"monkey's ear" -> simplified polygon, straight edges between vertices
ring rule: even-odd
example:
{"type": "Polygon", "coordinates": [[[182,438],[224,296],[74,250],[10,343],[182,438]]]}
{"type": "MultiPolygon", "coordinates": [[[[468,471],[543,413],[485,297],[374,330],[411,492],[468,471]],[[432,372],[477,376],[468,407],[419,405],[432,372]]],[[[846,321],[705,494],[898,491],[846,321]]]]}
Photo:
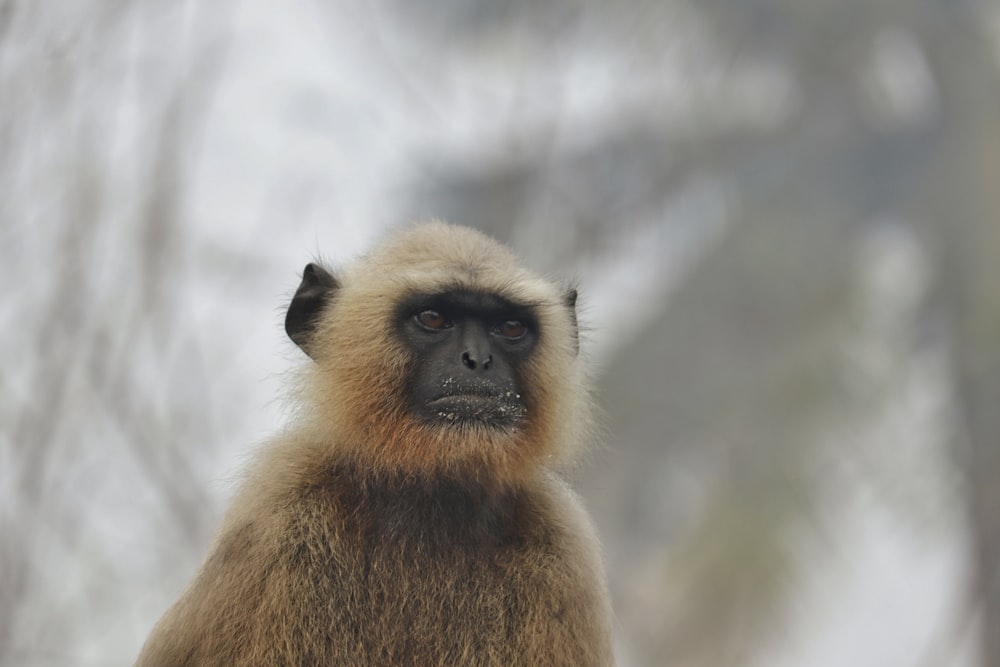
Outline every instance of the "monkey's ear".
{"type": "Polygon", "coordinates": [[[290,338],[309,356],[314,357],[310,350],[310,345],[320,314],[340,286],[336,278],[321,266],[311,263],[304,268],[302,280],[291,301],[285,319],[285,329],[290,338]]]}
{"type": "Polygon", "coordinates": [[[568,289],[563,297],[563,301],[569,312],[572,326],[572,338],[574,353],[578,355],[579,349],[579,339],[578,322],[576,309],[576,305],[578,294],[575,288],[568,289]]]}

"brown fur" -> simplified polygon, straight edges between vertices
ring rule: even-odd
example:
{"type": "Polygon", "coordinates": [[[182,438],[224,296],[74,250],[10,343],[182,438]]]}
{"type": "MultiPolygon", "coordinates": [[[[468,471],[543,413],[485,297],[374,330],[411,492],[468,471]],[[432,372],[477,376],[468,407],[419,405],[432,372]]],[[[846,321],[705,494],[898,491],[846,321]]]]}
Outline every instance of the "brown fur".
{"type": "Polygon", "coordinates": [[[298,397],[299,413],[293,429],[270,444],[250,473],[223,524],[210,555],[192,584],[152,631],[137,665],[515,665],[585,667],[611,665],[610,615],[597,542],[579,502],[553,469],[587,435],[587,387],[576,356],[573,314],[556,285],[520,268],[507,248],[472,230],[434,222],[410,227],[338,275],[341,286],[319,322],[298,397]],[[405,412],[404,382],[410,362],[404,345],[391,333],[395,305],[407,295],[455,287],[485,290],[534,307],[539,320],[539,340],[527,375],[529,417],[524,427],[508,430],[430,426],[405,412]]]}

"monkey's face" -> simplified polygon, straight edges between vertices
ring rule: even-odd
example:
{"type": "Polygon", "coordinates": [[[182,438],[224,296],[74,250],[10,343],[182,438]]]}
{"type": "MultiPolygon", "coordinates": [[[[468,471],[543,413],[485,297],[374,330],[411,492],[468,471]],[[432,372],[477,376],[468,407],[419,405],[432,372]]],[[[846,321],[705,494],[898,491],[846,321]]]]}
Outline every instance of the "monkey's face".
{"type": "Polygon", "coordinates": [[[476,424],[499,429],[511,429],[522,425],[527,417],[527,391],[524,370],[535,349],[538,338],[538,319],[530,307],[513,303],[495,294],[462,290],[454,290],[435,294],[415,295],[402,301],[397,311],[398,334],[414,360],[407,385],[408,407],[419,419],[446,427],[476,424]]]}
{"type": "Polygon", "coordinates": [[[571,447],[588,425],[587,390],[578,362],[574,293],[518,267],[508,250],[477,231],[431,223],[399,235],[334,276],[318,265],[308,265],[287,313],[286,331],[315,362],[305,377],[302,400],[313,436],[372,468],[431,473],[470,471],[479,479],[515,479],[540,461],[551,461],[571,447]]]}

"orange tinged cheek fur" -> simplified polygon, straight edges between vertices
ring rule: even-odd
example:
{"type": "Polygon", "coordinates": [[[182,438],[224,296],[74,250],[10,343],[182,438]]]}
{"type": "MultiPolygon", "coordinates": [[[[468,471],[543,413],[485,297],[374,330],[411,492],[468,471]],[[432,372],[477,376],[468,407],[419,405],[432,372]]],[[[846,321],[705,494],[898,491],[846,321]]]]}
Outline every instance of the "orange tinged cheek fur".
{"type": "MultiPolygon", "coordinates": [[[[332,418],[328,432],[335,449],[334,455],[346,456],[363,463],[374,471],[404,471],[427,474],[456,474],[477,479],[510,482],[522,479],[547,456],[560,446],[558,438],[565,411],[562,405],[565,392],[552,378],[559,378],[564,354],[542,343],[535,352],[535,359],[549,359],[545,365],[529,359],[522,370],[523,392],[528,398],[526,421],[516,427],[500,428],[466,424],[429,423],[409,411],[408,380],[413,368],[413,357],[400,343],[389,336],[376,336],[363,343],[351,334],[350,316],[334,321],[323,335],[325,340],[341,342],[320,361],[319,389],[329,409],[323,411],[332,418]]],[[[390,328],[386,314],[386,331],[390,328]]]]}

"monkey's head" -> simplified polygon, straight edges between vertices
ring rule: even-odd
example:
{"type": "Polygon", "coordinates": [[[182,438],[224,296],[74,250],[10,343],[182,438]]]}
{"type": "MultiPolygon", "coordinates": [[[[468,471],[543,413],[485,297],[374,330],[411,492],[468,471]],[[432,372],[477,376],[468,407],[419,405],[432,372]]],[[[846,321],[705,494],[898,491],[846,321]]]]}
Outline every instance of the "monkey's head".
{"type": "Polygon", "coordinates": [[[335,274],[316,264],[307,265],[286,317],[286,333],[312,360],[301,400],[310,435],[330,444],[332,456],[347,456],[370,469],[432,475],[453,473],[469,479],[509,481],[556,460],[581,440],[587,427],[587,387],[577,352],[576,293],[521,267],[507,248],[477,231],[432,221],[408,227],[365,256],[335,274]]]}

